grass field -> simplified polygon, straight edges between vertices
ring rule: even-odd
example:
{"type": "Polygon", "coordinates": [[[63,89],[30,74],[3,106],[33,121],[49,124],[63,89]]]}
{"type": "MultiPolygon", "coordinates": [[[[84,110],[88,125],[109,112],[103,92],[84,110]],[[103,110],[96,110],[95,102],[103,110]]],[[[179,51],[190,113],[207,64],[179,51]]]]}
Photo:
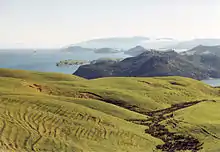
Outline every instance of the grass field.
{"type": "Polygon", "coordinates": [[[177,77],[132,78],[105,78],[90,80],[83,79],[75,76],[56,73],[46,73],[17,70],[0,69],[0,151],[31,152],[120,152],[157,152],[165,151],[169,152],[180,151],[189,151],[216,152],[220,151],[220,115],[218,111],[220,108],[220,89],[209,86],[201,82],[187,78],[177,77]]]}

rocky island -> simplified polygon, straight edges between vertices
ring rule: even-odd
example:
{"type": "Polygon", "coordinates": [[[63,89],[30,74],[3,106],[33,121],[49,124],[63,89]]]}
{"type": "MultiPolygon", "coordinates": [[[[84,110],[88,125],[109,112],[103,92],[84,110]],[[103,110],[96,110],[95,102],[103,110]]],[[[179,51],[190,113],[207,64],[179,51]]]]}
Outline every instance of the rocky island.
{"type": "Polygon", "coordinates": [[[220,78],[220,57],[212,54],[200,54],[186,55],[180,54],[174,51],[166,51],[164,52],[152,50],[150,51],[146,51],[138,56],[127,58],[119,62],[105,62],[101,64],[91,64],[80,66],[78,70],[73,74],[82,77],[89,79],[104,77],[141,77],[162,76],[182,76],[196,79],[201,80],[212,78],[220,78]]]}
{"type": "Polygon", "coordinates": [[[61,67],[62,66],[66,66],[79,65],[88,64],[89,62],[90,61],[80,60],[75,60],[69,59],[67,60],[63,60],[56,63],[56,66],[61,67]]]}
{"type": "Polygon", "coordinates": [[[63,60],[56,63],[56,66],[60,67],[65,66],[81,65],[90,64],[97,64],[112,63],[116,63],[121,61],[122,60],[124,59],[122,58],[101,58],[94,60],[90,61],[82,60],[72,60],[74,59],[63,60]]]}

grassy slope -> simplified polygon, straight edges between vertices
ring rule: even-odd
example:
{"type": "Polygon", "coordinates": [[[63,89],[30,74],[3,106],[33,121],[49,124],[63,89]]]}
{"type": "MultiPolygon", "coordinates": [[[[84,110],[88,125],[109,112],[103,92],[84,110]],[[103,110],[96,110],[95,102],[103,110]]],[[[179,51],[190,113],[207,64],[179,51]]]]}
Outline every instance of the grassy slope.
{"type": "Polygon", "coordinates": [[[184,110],[181,110],[177,112],[175,112],[175,120],[180,121],[184,120],[184,122],[179,124],[180,126],[184,127],[183,129],[179,129],[177,130],[190,132],[191,134],[198,137],[204,144],[204,148],[209,152],[215,152],[220,151],[220,118],[219,120],[220,115],[218,111],[219,111],[220,106],[220,102],[218,99],[216,103],[211,102],[203,103],[188,108],[184,110]],[[186,122],[188,123],[183,123],[186,122]]]}
{"type": "MultiPolygon", "coordinates": [[[[219,91],[200,82],[191,79],[178,77],[156,78],[105,78],[93,80],[86,80],[75,76],[51,73],[30,72],[17,70],[0,69],[0,143],[2,148],[11,151],[84,151],[88,152],[119,151],[151,151],[155,150],[156,145],[164,143],[160,140],[143,132],[148,127],[131,123],[124,120],[131,119],[146,119],[150,117],[142,114],[150,111],[160,109],[167,108],[174,104],[181,102],[188,102],[201,99],[218,99],[219,91]]],[[[220,132],[219,123],[220,115],[215,111],[220,108],[220,103],[202,103],[175,112],[175,119],[185,121],[177,124],[181,127],[172,129],[167,123],[167,128],[183,132],[194,131],[193,134],[206,144],[203,146],[208,150],[219,150],[220,146],[218,148],[220,132]]]]}

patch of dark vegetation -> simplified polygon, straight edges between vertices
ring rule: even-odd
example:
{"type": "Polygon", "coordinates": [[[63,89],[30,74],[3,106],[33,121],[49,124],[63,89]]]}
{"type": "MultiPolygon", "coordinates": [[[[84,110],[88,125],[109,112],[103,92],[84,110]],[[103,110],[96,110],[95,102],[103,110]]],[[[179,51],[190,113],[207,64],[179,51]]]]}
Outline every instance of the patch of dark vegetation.
{"type": "Polygon", "coordinates": [[[139,82],[144,83],[150,85],[151,85],[151,83],[146,81],[140,81],[142,80],[138,81],[139,82]]]}
{"type": "MultiPolygon", "coordinates": [[[[157,145],[156,148],[161,150],[165,152],[171,152],[187,150],[191,150],[192,152],[196,152],[202,149],[202,147],[203,143],[200,143],[200,141],[194,137],[190,135],[184,134],[182,134],[178,132],[170,132],[166,127],[166,126],[161,124],[161,122],[169,118],[162,115],[157,115],[159,116],[154,116],[152,120],[151,118],[150,121],[152,123],[148,123],[147,126],[150,128],[145,130],[145,133],[147,133],[153,136],[154,137],[161,139],[164,143],[163,145],[157,145]]],[[[171,117],[171,115],[168,116],[171,117]]]]}
{"type": "Polygon", "coordinates": [[[54,94],[54,93],[51,89],[50,87],[39,84],[27,84],[28,87],[36,90],[41,93],[46,93],[50,95],[54,94]]]}
{"type": "Polygon", "coordinates": [[[90,99],[94,99],[98,100],[102,99],[102,97],[94,93],[88,92],[80,92],[78,98],[90,99]]]}
{"type": "Polygon", "coordinates": [[[210,100],[206,99],[208,100],[204,99],[206,100],[201,100],[189,102],[185,102],[177,104],[170,105],[172,106],[169,108],[159,110],[155,111],[148,112],[147,115],[150,116],[158,116],[163,115],[174,112],[175,111],[189,107],[202,102],[208,102],[206,101],[213,102],[217,102],[214,100],[210,100]]]}
{"type": "Polygon", "coordinates": [[[33,88],[39,91],[39,92],[43,92],[41,91],[43,90],[41,85],[35,84],[29,85],[30,88],[33,88]]]}
{"type": "Polygon", "coordinates": [[[216,136],[216,135],[211,133],[204,128],[201,128],[202,131],[208,135],[209,135],[216,139],[220,140],[220,137],[216,136]]]}
{"type": "Polygon", "coordinates": [[[178,104],[173,105],[169,108],[164,109],[155,111],[147,112],[147,115],[151,117],[150,118],[145,120],[138,119],[128,120],[129,121],[137,124],[146,126],[149,128],[145,130],[145,134],[146,132],[154,137],[161,139],[164,143],[163,145],[157,145],[157,147],[156,148],[165,152],[169,152],[184,151],[188,150],[193,152],[197,152],[202,149],[203,149],[202,145],[204,145],[198,139],[189,134],[185,134],[177,132],[172,132],[167,129],[165,125],[162,124],[163,121],[167,121],[172,122],[173,127],[176,128],[178,122],[171,121],[174,116],[173,112],[195,105],[202,102],[217,102],[214,100],[199,100],[201,101],[186,102],[178,104]]]}
{"type": "Polygon", "coordinates": [[[91,99],[95,99],[108,103],[118,106],[122,107],[131,111],[132,111],[146,115],[147,114],[146,109],[141,108],[135,105],[133,105],[123,102],[125,101],[118,100],[114,100],[109,98],[103,97],[94,93],[88,92],[82,92],[79,94],[83,95],[83,94],[91,97],[91,99]]]}
{"type": "Polygon", "coordinates": [[[184,86],[186,85],[173,81],[172,81],[168,83],[171,83],[169,84],[180,86],[184,86]]]}
{"type": "Polygon", "coordinates": [[[174,120],[174,112],[200,103],[203,102],[217,102],[214,100],[201,100],[189,102],[185,102],[171,105],[171,107],[164,109],[153,111],[147,111],[135,105],[131,105],[126,103],[123,101],[109,99],[93,93],[87,92],[83,92],[83,94],[87,94],[86,95],[97,99],[104,102],[113,104],[127,109],[150,117],[151,118],[143,119],[130,119],[126,121],[128,121],[139,125],[143,125],[148,127],[145,131],[145,133],[152,135],[152,136],[162,140],[165,143],[162,145],[157,145],[156,148],[164,152],[169,152],[184,151],[189,150],[187,151],[197,152],[202,149],[203,149],[203,143],[202,143],[196,138],[191,135],[186,133],[176,132],[172,132],[168,129],[166,127],[164,123],[162,122],[166,122],[170,124],[174,128],[178,127],[178,121],[174,120]]]}

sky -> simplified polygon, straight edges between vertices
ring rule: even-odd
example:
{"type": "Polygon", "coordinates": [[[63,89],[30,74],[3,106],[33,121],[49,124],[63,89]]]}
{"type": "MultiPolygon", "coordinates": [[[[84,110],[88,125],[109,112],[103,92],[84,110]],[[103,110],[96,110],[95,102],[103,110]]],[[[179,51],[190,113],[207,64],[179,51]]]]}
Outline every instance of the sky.
{"type": "Polygon", "coordinates": [[[82,41],[96,38],[111,37],[147,36],[148,37],[170,37],[178,39],[207,38],[220,38],[220,0],[0,0],[0,47],[34,47],[38,48],[45,47],[53,48],[76,43],[82,41]]]}

